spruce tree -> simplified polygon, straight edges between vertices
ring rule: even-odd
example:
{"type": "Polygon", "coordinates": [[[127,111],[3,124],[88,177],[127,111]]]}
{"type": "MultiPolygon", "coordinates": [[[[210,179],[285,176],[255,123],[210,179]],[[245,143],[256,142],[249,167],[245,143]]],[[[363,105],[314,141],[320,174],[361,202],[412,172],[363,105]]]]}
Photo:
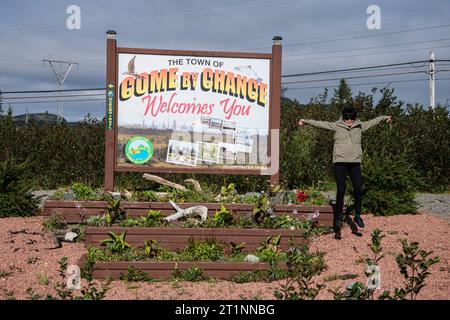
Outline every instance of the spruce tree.
{"type": "Polygon", "coordinates": [[[348,107],[353,106],[353,99],[352,92],[350,87],[345,79],[341,79],[340,82],[338,89],[334,89],[334,93],[331,101],[332,105],[336,110],[337,112],[341,113],[341,112],[344,107],[348,107]]]}

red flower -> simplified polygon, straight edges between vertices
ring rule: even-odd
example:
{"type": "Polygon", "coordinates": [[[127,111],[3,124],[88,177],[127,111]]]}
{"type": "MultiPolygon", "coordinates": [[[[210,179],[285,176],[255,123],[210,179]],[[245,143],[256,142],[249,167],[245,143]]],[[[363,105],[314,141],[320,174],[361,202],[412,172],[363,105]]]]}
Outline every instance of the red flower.
{"type": "Polygon", "coordinates": [[[308,195],[302,190],[300,190],[296,192],[296,201],[299,202],[303,202],[307,200],[308,199],[308,195]]]}

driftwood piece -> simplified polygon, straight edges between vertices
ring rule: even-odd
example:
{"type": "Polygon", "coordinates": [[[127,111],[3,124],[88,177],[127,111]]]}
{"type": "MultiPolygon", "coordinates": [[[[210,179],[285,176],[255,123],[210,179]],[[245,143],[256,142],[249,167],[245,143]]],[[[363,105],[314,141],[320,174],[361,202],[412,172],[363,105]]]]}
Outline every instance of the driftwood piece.
{"type": "Polygon", "coordinates": [[[167,221],[174,221],[186,216],[197,214],[200,215],[202,221],[206,221],[207,217],[208,208],[204,206],[199,205],[184,209],[183,209],[176,205],[173,201],[169,201],[169,202],[177,212],[177,213],[174,214],[163,218],[167,221]]]}
{"type": "Polygon", "coordinates": [[[178,190],[185,191],[187,191],[187,189],[183,186],[173,182],[169,181],[158,176],[152,175],[145,173],[143,176],[143,178],[148,180],[156,182],[160,184],[168,186],[178,190]]]}
{"type": "Polygon", "coordinates": [[[127,199],[132,199],[132,192],[129,191],[125,189],[124,188],[123,193],[124,197],[127,199]]]}
{"type": "Polygon", "coordinates": [[[203,191],[200,185],[199,181],[198,181],[194,179],[185,179],[184,181],[187,183],[189,183],[193,185],[195,190],[198,192],[202,192],[203,191]]]}

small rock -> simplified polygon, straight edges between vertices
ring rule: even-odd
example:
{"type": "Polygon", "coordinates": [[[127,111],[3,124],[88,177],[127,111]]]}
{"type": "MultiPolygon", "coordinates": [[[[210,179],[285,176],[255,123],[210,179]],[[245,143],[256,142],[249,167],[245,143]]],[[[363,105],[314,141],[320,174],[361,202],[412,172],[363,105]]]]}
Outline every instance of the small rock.
{"type": "Polygon", "coordinates": [[[260,260],[257,256],[250,254],[246,256],[244,260],[244,261],[249,262],[258,263],[260,260]]]}
{"type": "Polygon", "coordinates": [[[121,193],[119,192],[107,192],[114,198],[112,199],[119,200],[121,199],[121,193]]]}
{"type": "Polygon", "coordinates": [[[67,191],[69,192],[65,192],[63,198],[63,200],[73,200],[75,199],[75,195],[73,191],[67,191]]]}
{"type": "Polygon", "coordinates": [[[159,201],[163,201],[167,200],[169,196],[167,192],[156,192],[156,195],[159,201]]]}
{"type": "Polygon", "coordinates": [[[64,239],[66,241],[73,242],[74,240],[78,235],[74,232],[69,232],[65,234],[64,239]]]}

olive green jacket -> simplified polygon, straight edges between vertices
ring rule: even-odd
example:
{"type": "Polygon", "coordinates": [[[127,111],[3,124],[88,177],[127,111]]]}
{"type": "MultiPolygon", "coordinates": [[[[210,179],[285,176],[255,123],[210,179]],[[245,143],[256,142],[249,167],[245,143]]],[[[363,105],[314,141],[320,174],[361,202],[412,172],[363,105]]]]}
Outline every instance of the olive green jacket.
{"type": "Polygon", "coordinates": [[[309,120],[304,120],[304,123],[316,127],[334,131],[333,163],[343,162],[348,163],[360,163],[362,159],[361,137],[361,133],[389,118],[388,116],[380,116],[369,121],[362,122],[357,118],[351,127],[346,125],[342,118],[336,122],[332,122],[309,120]]]}

